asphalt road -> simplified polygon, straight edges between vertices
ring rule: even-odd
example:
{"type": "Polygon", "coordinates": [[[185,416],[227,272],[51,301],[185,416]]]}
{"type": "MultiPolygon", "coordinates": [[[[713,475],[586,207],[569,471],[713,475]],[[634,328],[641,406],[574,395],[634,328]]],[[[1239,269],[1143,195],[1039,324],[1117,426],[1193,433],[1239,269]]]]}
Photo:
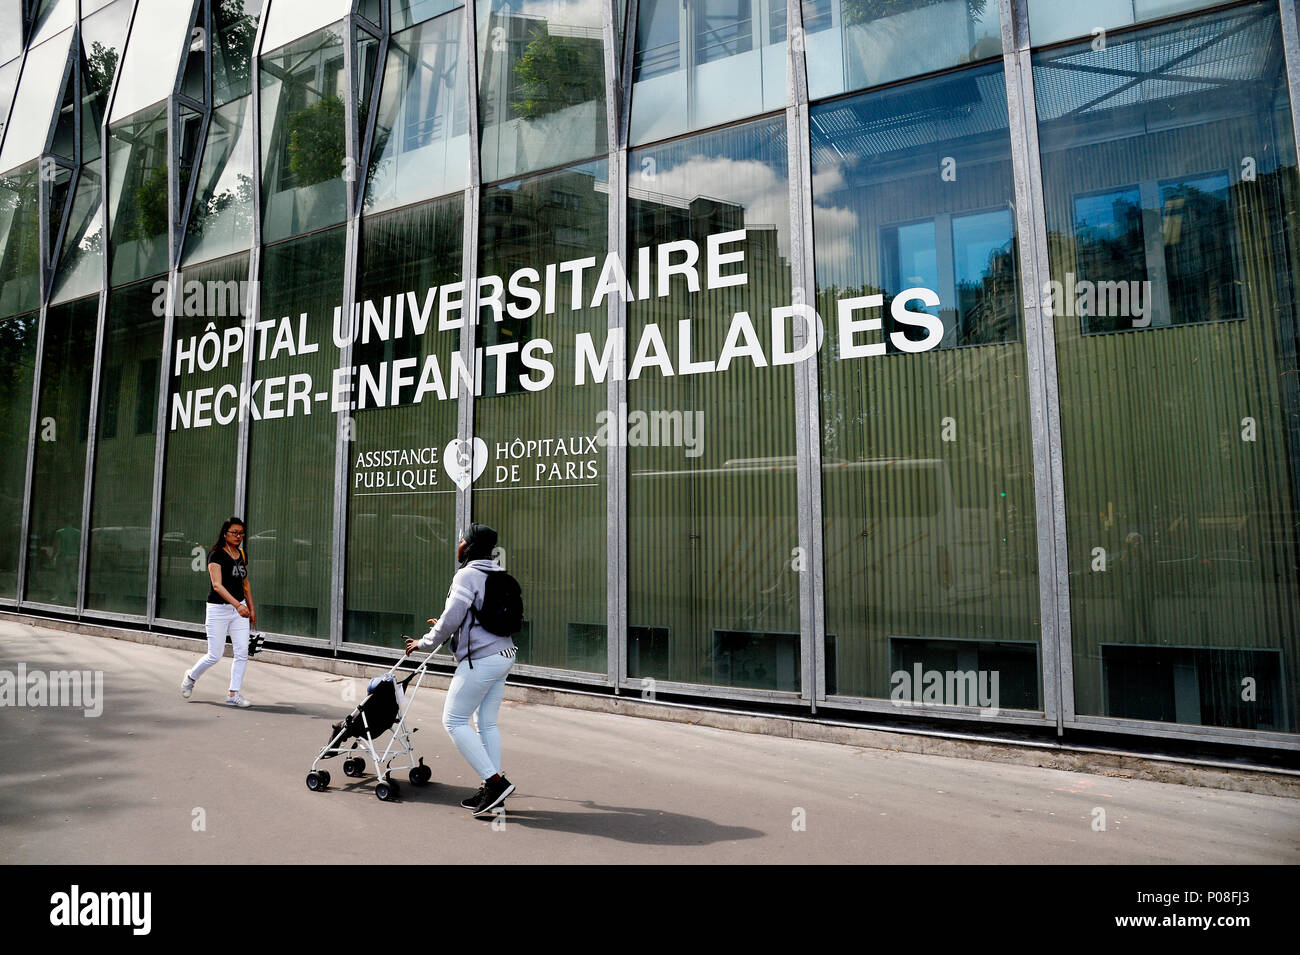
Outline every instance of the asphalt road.
{"type": "Polygon", "coordinates": [[[505,772],[518,786],[503,821],[476,820],[457,803],[479,784],[440,726],[443,691],[425,688],[412,708],[417,750],[433,769],[433,784],[421,791],[402,781],[402,800],[386,804],[374,797],[374,777],[348,780],[338,759],[331,760],[332,788],[315,794],[304,786],[305,773],[333,723],[350,711],[346,687],[365,695],[360,680],[252,661],[243,689],[255,708],[240,711],[224,705],[229,658],[207,673],[188,702],[179,696],[181,673],[201,654],[120,641],[0,623],[0,671],[90,670],[103,672],[102,715],[90,718],[74,707],[0,706],[5,755],[0,777],[0,861],[7,863],[354,863],[382,858],[407,862],[898,863],[1300,863],[1300,800],[951,758],[918,755],[756,735],[510,701],[502,709],[505,772]]]}

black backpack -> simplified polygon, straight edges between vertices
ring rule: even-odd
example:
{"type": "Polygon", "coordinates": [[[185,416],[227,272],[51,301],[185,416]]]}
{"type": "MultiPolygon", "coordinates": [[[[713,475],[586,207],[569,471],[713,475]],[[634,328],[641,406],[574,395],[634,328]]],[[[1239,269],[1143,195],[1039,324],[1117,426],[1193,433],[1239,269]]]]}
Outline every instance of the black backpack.
{"type": "Polygon", "coordinates": [[[521,589],[516,579],[504,571],[491,571],[486,574],[482,608],[476,611],[471,603],[470,611],[475,621],[486,630],[498,636],[511,636],[521,631],[523,620],[523,610],[521,589]]]}

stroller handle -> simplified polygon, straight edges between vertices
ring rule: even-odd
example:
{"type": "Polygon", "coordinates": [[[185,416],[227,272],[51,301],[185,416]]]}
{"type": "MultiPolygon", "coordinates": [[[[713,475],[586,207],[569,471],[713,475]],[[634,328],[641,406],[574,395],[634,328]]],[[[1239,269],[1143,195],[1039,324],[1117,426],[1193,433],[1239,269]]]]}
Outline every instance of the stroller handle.
{"type": "MultiPolygon", "coordinates": [[[[390,674],[395,673],[397,669],[409,660],[413,658],[414,652],[409,650],[401,656],[388,671],[390,674]]],[[[416,670],[425,668],[431,660],[437,648],[428,651],[424,657],[417,666],[416,670]]],[[[403,635],[401,639],[404,641],[408,639],[418,640],[419,638],[403,635]]]]}

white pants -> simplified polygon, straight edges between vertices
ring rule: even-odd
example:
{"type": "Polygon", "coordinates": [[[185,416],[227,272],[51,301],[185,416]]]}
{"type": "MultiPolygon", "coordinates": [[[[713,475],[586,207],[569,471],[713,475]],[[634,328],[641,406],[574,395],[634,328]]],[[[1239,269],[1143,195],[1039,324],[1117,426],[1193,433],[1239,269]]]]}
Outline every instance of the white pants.
{"type": "Polygon", "coordinates": [[[207,604],[206,623],[208,651],[189,671],[190,678],[196,681],[204,672],[217,663],[223,654],[227,633],[229,634],[234,651],[234,657],[229,690],[239,692],[247,662],[250,630],[249,619],[240,615],[234,606],[223,604],[207,604]]]}

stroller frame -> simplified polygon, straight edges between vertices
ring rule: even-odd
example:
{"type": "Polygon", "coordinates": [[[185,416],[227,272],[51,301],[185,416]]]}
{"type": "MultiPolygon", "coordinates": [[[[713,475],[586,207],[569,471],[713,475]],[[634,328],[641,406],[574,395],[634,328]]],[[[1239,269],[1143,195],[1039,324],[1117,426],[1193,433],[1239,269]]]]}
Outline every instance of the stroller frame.
{"type": "Polygon", "coordinates": [[[316,768],[321,761],[340,755],[355,754],[344,762],[344,773],[352,778],[364,775],[364,753],[373,760],[379,781],[375,791],[380,801],[390,801],[399,797],[401,787],[391,777],[392,771],[407,769],[410,782],[417,787],[429,784],[432,773],[421,757],[417,760],[410,737],[420,728],[407,728],[406,719],[426,675],[433,655],[431,650],[418,665],[401,682],[395,679],[396,670],[410,660],[404,655],[382,675],[381,680],[392,679],[395,693],[399,685],[404,690],[394,723],[375,732],[370,727],[364,704],[379,690],[372,691],[356,706],[314,760],[306,779],[307,787],[313,791],[320,791],[328,787],[330,780],[328,771],[316,768]],[[381,753],[377,746],[375,737],[391,730],[391,737],[381,753]],[[355,734],[355,722],[359,717],[363,733],[355,734]],[[342,745],[350,735],[352,744],[345,749],[342,745]],[[353,733],[349,733],[350,723],[354,729],[353,733]],[[414,688],[408,687],[414,679],[414,688]]]}

